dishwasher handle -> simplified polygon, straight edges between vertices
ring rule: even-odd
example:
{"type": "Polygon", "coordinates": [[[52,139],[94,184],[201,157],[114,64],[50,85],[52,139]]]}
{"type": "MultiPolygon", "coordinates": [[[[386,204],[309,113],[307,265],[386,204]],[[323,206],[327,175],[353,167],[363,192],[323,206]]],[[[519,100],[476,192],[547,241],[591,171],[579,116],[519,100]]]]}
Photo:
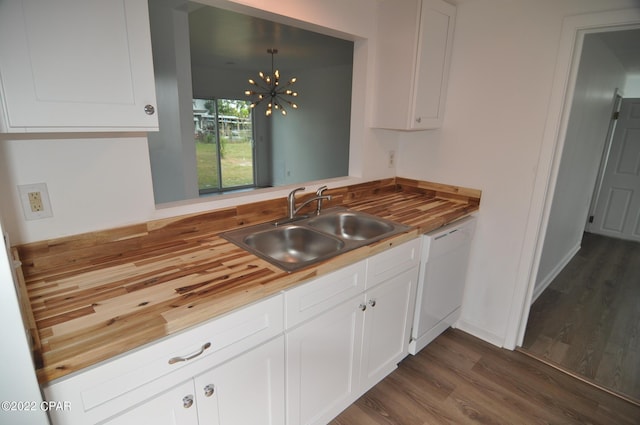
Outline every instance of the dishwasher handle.
{"type": "Polygon", "coordinates": [[[475,217],[470,217],[458,223],[454,223],[444,228],[430,234],[425,235],[425,244],[428,248],[428,256],[427,260],[456,250],[469,244],[472,240],[475,228],[475,217]]]}

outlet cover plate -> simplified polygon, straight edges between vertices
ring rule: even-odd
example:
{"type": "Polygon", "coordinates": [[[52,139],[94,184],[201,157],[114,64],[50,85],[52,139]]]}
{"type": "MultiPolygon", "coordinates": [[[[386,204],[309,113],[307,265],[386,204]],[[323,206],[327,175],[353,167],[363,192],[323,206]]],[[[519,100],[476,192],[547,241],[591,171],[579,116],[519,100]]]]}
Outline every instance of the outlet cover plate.
{"type": "Polygon", "coordinates": [[[46,183],[35,183],[37,184],[18,185],[18,189],[23,210],[24,215],[26,220],[36,220],[51,217],[53,216],[52,210],[47,188],[46,183]],[[29,197],[29,193],[37,192],[40,193],[40,197],[42,204],[42,210],[38,211],[32,211],[29,197]]]}

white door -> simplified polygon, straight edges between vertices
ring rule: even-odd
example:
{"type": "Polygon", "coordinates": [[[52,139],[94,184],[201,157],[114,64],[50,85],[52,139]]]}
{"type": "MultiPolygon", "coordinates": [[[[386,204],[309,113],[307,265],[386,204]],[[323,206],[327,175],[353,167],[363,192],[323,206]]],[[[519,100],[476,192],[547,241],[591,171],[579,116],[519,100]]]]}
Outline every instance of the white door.
{"type": "Polygon", "coordinates": [[[198,416],[195,404],[195,396],[194,392],[193,381],[189,380],[182,384],[157,396],[125,413],[105,422],[105,425],[122,425],[143,424],[166,425],[198,425],[198,416]]]}
{"type": "Polygon", "coordinates": [[[640,99],[623,99],[618,121],[605,168],[601,187],[592,222],[588,229],[591,232],[613,237],[640,241],[640,99]]]}
{"type": "Polygon", "coordinates": [[[324,424],[328,422],[345,408],[354,400],[359,389],[358,382],[364,312],[358,307],[363,301],[363,297],[358,297],[342,304],[289,332],[286,337],[287,369],[287,425],[324,424]]]}
{"type": "Polygon", "coordinates": [[[361,391],[366,391],[395,369],[398,362],[407,355],[411,326],[413,319],[413,302],[419,268],[415,267],[366,292],[367,306],[365,317],[361,377],[361,391]]]}
{"type": "Polygon", "coordinates": [[[195,378],[195,390],[197,397],[197,409],[200,425],[233,425],[240,424],[263,425],[279,425],[285,423],[284,350],[284,337],[281,336],[195,378]]]}

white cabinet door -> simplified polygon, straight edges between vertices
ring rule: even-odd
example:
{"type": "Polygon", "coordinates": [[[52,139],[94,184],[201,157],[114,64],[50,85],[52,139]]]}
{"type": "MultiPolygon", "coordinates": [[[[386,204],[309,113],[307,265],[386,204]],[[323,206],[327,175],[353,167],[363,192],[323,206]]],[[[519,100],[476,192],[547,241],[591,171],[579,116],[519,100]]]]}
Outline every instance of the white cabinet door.
{"type": "Polygon", "coordinates": [[[238,424],[267,425],[277,425],[285,423],[285,400],[284,337],[280,336],[208,372],[203,373],[194,379],[197,398],[197,408],[200,425],[234,425],[238,424]]]}
{"type": "Polygon", "coordinates": [[[166,425],[198,425],[198,413],[196,409],[193,382],[194,381],[190,380],[167,391],[124,413],[104,423],[104,425],[122,425],[143,424],[166,425]]]}
{"type": "Polygon", "coordinates": [[[147,0],[66,0],[62,1],[40,0],[13,0],[0,2],[0,129],[6,132],[76,131],[158,130],[157,114],[149,112],[156,105],[147,0]]]}
{"type": "Polygon", "coordinates": [[[286,338],[287,372],[287,425],[316,424],[325,424],[350,404],[360,395],[358,383],[363,319],[364,313],[359,307],[365,300],[361,296],[350,300],[303,324],[287,333],[286,338]]]}
{"type": "Polygon", "coordinates": [[[455,16],[455,6],[440,0],[415,0],[399,2],[395,0],[384,0],[378,3],[378,24],[376,60],[376,102],[372,123],[372,127],[406,130],[422,130],[440,127],[443,121],[455,16]]]}
{"type": "Polygon", "coordinates": [[[444,118],[444,110],[448,81],[449,68],[453,37],[455,7],[440,0],[423,0],[422,4],[416,70],[412,103],[413,116],[410,123],[411,129],[427,129],[440,127],[444,118]]]}
{"type": "Polygon", "coordinates": [[[366,308],[364,331],[361,377],[361,391],[365,392],[396,368],[397,364],[407,355],[412,322],[418,271],[418,267],[414,267],[385,282],[366,293],[366,308]]]}

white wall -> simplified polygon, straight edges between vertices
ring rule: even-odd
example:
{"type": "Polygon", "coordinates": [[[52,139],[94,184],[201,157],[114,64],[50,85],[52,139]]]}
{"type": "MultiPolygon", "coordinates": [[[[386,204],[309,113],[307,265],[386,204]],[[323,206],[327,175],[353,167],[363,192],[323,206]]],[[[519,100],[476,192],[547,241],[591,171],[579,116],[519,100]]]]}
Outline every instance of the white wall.
{"type": "Polygon", "coordinates": [[[0,212],[13,243],[51,239],[62,235],[79,233],[94,229],[105,229],[149,220],[150,212],[155,211],[147,142],[145,137],[92,138],[85,137],[73,139],[0,140],[0,192],[2,196],[0,212]],[[17,185],[46,182],[54,217],[26,222],[18,199],[17,185]]]}
{"type": "Polygon", "coordinates": [[[474,0],[459,2],[458,6],[445,119],[442,129],[434,131],[400,134],[397,175],[477,188],[483,190],[477,231],[473,247],[460,327],[498,345],[504,345],[512,307],[519,310],[521,306],[512,304],[516,285],[530,270],[521,268],[522,258],[530,211],[542,207],[531,204],[558,54],[563,17],[587,12],[638,6],[634,0],[588,1],[579,0],[545,1],[474,0]]]}
{"type": "Polygon", "coordinates": [[[584,38],[584,42],[567,131],[565,139],[560,168],[557,179],[534,292],[534,299],[544,290],[579,249],[604,148],[614,101],[615,90],[624,88],[625,78],[625,71],[617,58],[599,38],[597,34],[587,34],[584,38]]]}

